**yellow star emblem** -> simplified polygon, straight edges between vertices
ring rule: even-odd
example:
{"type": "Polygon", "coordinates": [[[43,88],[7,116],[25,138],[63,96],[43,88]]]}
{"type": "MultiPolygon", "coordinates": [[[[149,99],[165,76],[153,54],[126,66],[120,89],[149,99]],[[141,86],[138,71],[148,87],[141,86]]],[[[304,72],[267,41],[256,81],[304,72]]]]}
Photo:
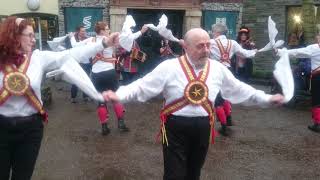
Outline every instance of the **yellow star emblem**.
{"type": "Polygon", "coordinates": [[[12,83],[13,87],[16,88],[21,86],[21,79],[15,77],[12,83]]]}
{"type": "Polygon", "coordinates": [[[193,92],[191,93],[194,94],[195,97],[199,96],[197,95],[201,96],[201,90],[203,89],[198,89],[195,87],[193,92]]]}

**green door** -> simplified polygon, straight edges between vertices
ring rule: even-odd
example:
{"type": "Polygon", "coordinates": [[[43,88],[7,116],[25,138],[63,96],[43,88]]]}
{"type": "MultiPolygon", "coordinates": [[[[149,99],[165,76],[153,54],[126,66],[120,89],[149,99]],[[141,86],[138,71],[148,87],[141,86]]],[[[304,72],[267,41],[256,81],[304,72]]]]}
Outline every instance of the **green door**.
{"type": "Polygon", "coordinates": [[[236,26],[238,19],[238,14],[240,13],[236,12],[220,11],[205,10],[204,12],[203,10],[203,15],[202,24],[204,29],[211,33],[211,28],[212,24],[219,23],[221,23],[226,24],[229,30],[227,36],[228,38],[235,39],[237,34],[236,26]]]}

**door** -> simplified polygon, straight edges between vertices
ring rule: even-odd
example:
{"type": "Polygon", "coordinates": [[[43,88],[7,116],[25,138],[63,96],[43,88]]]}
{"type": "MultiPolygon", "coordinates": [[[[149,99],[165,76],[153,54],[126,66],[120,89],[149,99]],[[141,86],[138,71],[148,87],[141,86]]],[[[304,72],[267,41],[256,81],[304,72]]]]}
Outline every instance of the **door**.
{"type": "Polygon", "coordinates": [[[78,26],[83,25],[85,28],[89,36],[94,36],[95,34],[94,28],[96,23],[103,20],[103,9],[101,8],[84,8],[80,7],[82,8],[65,8],[65,31],[66,33],[71,32],[75,32],[75,30],[78,26]]]}
{"type": "Polygon", "coordinates": [[[237,33],[236,27],[238,19],[239,14],[238,12],[220,11],[205,10],[204,12],[203,10],[203,18],[202,20],[203,24],[203,28],[209,32],[210,35],[212,33],[211,28],[213,24],[220,23],[226,24],[228,28],[228,32],[227,37],[231,39],[236,39],[237,33]]]}
{"type": "MultiPolygon", "coordinates": [[[[139,31],[144,24],[148,24],[153,23],[156,27],[163,13],[168,17],[168,23],[167,28],[171,30],[174,36],[178,38],[178,39],[182,38],[183,23],[183,19],[185,12],[180,10],[166,10],[144,9],[128,9],[128,14],[133,16],[136,23],[136,27],[134,28],[134,32],[139,31]]],[[[141,49],[147,54],[147,58],[145,62],[140,66],[141,71],[140,73],[144,74],[149,72],[161,62],[160,58],[160,54],[161,42],[162,38],[159,33],[151,30],[148,30],[144,35],[137,40],[138,43],[141,49]]],[[[182,50],[178,44],[179,43],[171,43],[172,48],[175,53],[179,54],[182,50]]]]}

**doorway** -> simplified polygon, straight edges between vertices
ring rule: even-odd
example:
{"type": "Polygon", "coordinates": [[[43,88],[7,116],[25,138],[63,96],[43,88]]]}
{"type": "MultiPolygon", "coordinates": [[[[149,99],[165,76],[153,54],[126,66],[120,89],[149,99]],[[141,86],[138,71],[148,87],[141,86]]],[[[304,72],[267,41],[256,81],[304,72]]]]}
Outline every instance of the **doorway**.
{"type": "MultiPolygon", "coordinates": [[[[168,17],[168,23],[167,28],[171,30],[174,36],[181,40],[183,33],[183,19],[185,14],[185,10],[172,10],[150,9],[127,9],[128,15],[132,15],[136,23],[136,27],[134,28],[134,32],[139,31],[144,24],[154,24],[156,27],[159,22],[160,17],[164,14],[168,17]]],[[[141,69],[140,73],[145,74],[151,71],[161,62],[160,53],[161,43],[162,37],[156,31],[149,30],[144,34],[137,41],[142,51],[144,51],[147,55],[147,59],[144,63],[140,65],[139,69],[141,69]]],[[[178,43],[169,42],[175,54],[181,54],[182,50],[178,43]]]]}

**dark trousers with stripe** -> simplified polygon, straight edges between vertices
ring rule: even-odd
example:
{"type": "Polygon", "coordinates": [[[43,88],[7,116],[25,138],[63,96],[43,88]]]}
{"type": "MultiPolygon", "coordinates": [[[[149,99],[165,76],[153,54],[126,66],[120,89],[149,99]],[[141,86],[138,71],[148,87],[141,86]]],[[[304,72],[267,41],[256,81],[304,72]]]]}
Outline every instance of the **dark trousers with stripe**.
{"type": "Polygon", "coordinates": [[[18,117],[8,118],[0,115],[0,180],[8,180],[11,172],[11,180],[30,180],[32,176],[36,161],[39,151],[43,134],[43,123],[42,119],[40,115],[34,115],[26,117],[18,117]]]}
{"type": "Polygon", "coordinates": [[[320,125],[320,74],[317,74],[312,76],[311,88],[312,100],[312,117],[314,124],[320,125]]]}
{"type": "Polygon", "coordinates": [[[311,87],[312,85],[311,89],[312,99],[312,106],[315,107],[320,107],[320,74],[316,75],[315,74],[312,78],[311,87]]]}
{"type": "MultiPolygon", "coordinates": [[[[92,67],[91,63],[87,63],[87,64],[80,63],[80,65],[84,71],[85,71],[88,76],[90,76],[91,71],[92,67]]],[[[78,91],[78,87],[76,85],[72,84],[71,89],[71,98],[76,98],[77,96],[78,91]]],[[[84,92],[83,94],[83,98],[84,98],[88,97],[84,92]]]]}
{"type": "Polygon", "coordinates": [[[210,132],[209,117],[186,117],[170,115],[165,125],[166,129],[166,133],[168,140],[168,147],[165,143],[163,146],[164,168],[164,173],[163,180],[199,180],[200,178],[201,169],[205,161],[206,156],[208,149],[210,132]]]}

